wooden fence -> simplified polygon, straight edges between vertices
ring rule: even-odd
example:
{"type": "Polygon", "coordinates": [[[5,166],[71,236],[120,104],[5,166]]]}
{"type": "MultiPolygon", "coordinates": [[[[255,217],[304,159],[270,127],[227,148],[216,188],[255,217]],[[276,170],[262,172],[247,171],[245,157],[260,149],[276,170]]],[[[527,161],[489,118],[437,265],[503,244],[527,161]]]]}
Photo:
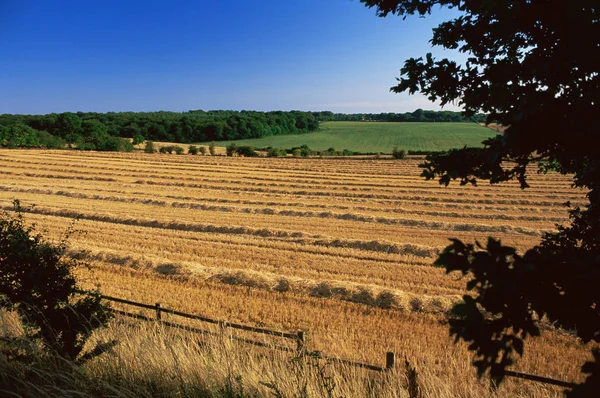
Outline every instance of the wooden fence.
{"type": "MultiPolygon", "coordinates": [[[[240,336],[230,336],[231,339],[244,343],[267,348],[290,352],[303,352],[306,348],[307,333],[304,331],[299,331],[295,333],[284,332],[244,325],[187,313],[162,307],[161,303],[149,304],[140,303],[124,299],[103,295],[99,296],[105,300],[131,306],[155,311],[154,317],[149,317],[144,315],[113,309],[111,311],[116,314],[123,316],[146,321],[154,321],[166,326],[185,330],[202,335],[217,335],[217,333],[212,332],[202,329],[167,321],[161,318],[163,313],[212,324],[220,326],[223,330],[229,328],[296,341],[296,347],[292,348],[275,344],[266,344],[259,341],[238,337],[240,336]]],[[[371,370],[381,372],[394,369],[395,363],[395,353],[391,352],[387,352],[386,354],[384,367],[371,364],[358,362],[319,353],[319,357],[334,362],[371,370]]]]}
{"type": "MultiPolygon", "coordinates": [[[[268,344],[258,341],[231,335],[231,339],[247,344],[290,352],[303,352],[306,348],[307,333],[303,331],[293,333],[277,331],[218,320],[162,307],[161,303],[146,304],[109,296],[101,295],[100,297],[105,300],[131,306],[155,311],[155,317],[150,317],[139,314],[134,314],[124,311],[112,309],[112,312],[123,316],[146,321],[154,321],[166,326],[185,330],[202,335],[217,335],[217,333],[197,328],[163,320],[162,315],[163,313],[212,324],[218,325],[223,329],[229,328],[296,341],[296,348],[292,348],[275,344],[268,344]]],[[[385,367],[329,356],[319,352],[319,357],[333,362],[380,372],[393,370],[396,362],[395,352],[386,352],[385,367]]],[[[505,370],[504,376],[534,381],[573,389],[577,384],[551,378],[519,372],[509,370],[505,370]]]]}

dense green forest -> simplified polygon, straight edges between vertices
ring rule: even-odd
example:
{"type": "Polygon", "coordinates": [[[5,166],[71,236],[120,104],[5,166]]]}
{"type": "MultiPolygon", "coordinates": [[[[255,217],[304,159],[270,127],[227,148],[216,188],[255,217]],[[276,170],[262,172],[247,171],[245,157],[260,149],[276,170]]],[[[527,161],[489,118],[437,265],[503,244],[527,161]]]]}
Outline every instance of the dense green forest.
{"type": "Polygon", "coordinates": [[[375,121],[414,122],[482,121],[485,116],[481,115],[466,119],[461,113],[448,111],[426,111],[419,109],[411,113],[349,114],[337,114],[327,111],[322,112],[282,111],[265,112],[251,111],[208,111],[196,110],[185,112],[119,112],[99,113],[85,112],[38,115],[0,115],[0,147],[16,147],[75,148],[84,150],[125,151],[132,150],[133,146],[146,140],[185,143],[246,139],[280,135],[302,134],[318,130],[320,121],[375,121]]]}
{"type": "Polygon", "coordinates": [[[370,113],[360,113],[354,114],[334,113],[327,111],[312,113],[321,121],[370,121],[393,122],[475,122],[482,123],[486,121],[486,114],[479,114],[469,117],[464,116],[461,112],[445,111],[437,111],[418,109],[412,112],[400,113],[380,113],[376,114],[370,113]]]}

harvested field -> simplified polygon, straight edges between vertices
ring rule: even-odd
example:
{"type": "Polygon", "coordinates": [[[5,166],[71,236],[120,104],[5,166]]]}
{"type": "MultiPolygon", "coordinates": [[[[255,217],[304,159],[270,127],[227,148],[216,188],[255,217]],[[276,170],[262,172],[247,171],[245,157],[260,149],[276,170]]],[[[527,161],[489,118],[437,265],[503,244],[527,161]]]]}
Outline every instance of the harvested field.
{"type": "MultiPolygon", "coordinates": [[[[166,307],[231,321],[291,331],[309,330],[311,348],[360,361],[380,364],[386,351],[394,351],[412,360],[420,370],[427,396],[481,396],[487,394],[487,382],[477,380],[464,344],[453,345],[444,322],[446,312],[464,293],[464,280],[431,265],[450,237],[483,242],[490,235],[523,251],[537,243],[543,233],[568,220],[563,203],[584,204],[584,192],[570,188],[570,177],[556,174],[539,175],[532,168],[530,189],[521,190],[516,183],[470,187],[454,184],[448,187],[420,178],[419,160],[229,158],[205,156],[0,150],[0,206],[8,211],[16,198],[29,210],[28,219],[45,228],[57,240],[75,217],[79,217],[69,253],[90,262],[92,268],[78,271],[82,283],[90,287],[98,284],[104,294],[150,303],[159,301],[166,307]]],[[[515,369],[570,381],[580,381],[578,371],[590,352],[565,332],[549,330],[526,346],[526,355],[515,369]]],[[[561,396],[560,389],[521,381],[510,381],[500,388],[504,396],[561,396]]]]}

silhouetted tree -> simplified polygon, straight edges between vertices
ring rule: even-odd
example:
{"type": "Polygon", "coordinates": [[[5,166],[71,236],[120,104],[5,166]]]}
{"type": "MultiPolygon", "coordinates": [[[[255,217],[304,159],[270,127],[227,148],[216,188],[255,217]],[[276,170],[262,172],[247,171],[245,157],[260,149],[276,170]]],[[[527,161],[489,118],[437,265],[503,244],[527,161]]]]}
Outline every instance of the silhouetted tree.
{"type": "MultiPolygon", "coordinates": [[[[538,318],[544,316],[559,326],[572,330],[585,342],[600,338],[600,150],[598,144],[598,126],[594,119],[599,110],[600,78],[598,63],[600,56],[600,9],[597,0],[549,1],[516,0],[479,2],[459,0],[360,0],[370,7],[376,7],[378,15],[428,15],[439,5],[456,9],[461,14],[433,29],[432,44],[464,52],[468,58],[463,65],[447,59],[436,60],[432,55],[405,61],[398,84],[390,89],[395,92],[420,92],[442,104],[455,103],[463,107],[466,116],[485,111],[489,122],[496,121],[507,127],[504,133],[484,142],[485,148],[454,150],[440,156],[428,157],[422,176],[428,179],[438,178],[445,186],[457,178],[464,185],[482,179],[495,183],[515,179],[527,188],[527,164],[540,162],[543,171],[553,170],[573,175],[573,186],[587,189],[588,206],[570,209],[570,225],[558,227],[558,232],[545,234],[541,243],[522,255],[490,237],[486,245],[475,245],[453,240],[436,262],[449,272],[457,270],[472,278],[466,286],[472,292],[454,310],[462,315],[451,320],[451,334],[468,342],[477,355],[474,363],[480,375],[489,370],[496,384],[502,382],[504,369],[523,353],[525,338],[539,334],[538,318]]],[[[600,391],[600,351],[594,350],[595,361],[586,364],[582,370],[589,375],[584,383],[567,394],[571,397],[592,396],[600,391]]]]}
{"type": "MultiPolygon", "coordinates": [[[[14,201],[14,214],[6,212],[0,214],[0,307],[15,311],[21,318],[27,335],[40,339],[48,347],[54,350],[64,357],[72,360],[79,356],[93,330],[106,324],[110,317],[98,294],[81,294],[72,272],[77,265],[76,261],[66,256],[66,237],[60,244],[53,244],[49,242],[31,226],[26,226],[19,201],[14,201]]],[[[86,357],[102,352],[102,346],[97,346],[86,357]]]]}

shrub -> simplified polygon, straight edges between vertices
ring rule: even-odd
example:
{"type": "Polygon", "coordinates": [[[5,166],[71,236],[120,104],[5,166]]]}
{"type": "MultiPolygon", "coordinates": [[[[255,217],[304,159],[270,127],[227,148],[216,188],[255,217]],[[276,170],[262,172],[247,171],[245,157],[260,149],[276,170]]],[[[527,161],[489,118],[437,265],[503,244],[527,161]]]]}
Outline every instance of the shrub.
{"type": "Polygon", "coordinates": [[[209,152],[211,156],[214,156],[215,154],[215,148],[216,146],[214,141],[213,140],[209,146],[209,152]]]}
{"type": "Polygon", "coordinates": [[[403,149],[399,149],[398,147],[394,147],[392,153],[392,157],[395,159],[404,159],[406,156],[406,151],[403,149]]]}
{"type": "Polygon", "coordinates": [[[40,145],[40,147],[50,149],[63,149],[66,145],[66,141],[61,138],[57,136],[52,135],[46,131],[39,131],[38,134],[40,145]]]}
{"type": "Polygon", "coordinates": [[[179,146],[176,146],[172,147],[176,154],[179,155],[183,154],[184,152],[184,148],[179,146]]]}
{"type": "Polygon", "coordinates": [[[244,145],[237,148],[236,151],[238,155],[238,156],[251,157],[257,157],[259,156],[252,146],[246,145],[244,145]]]}
{"type": "Polygon", "coordinates": [[[126,139],[120,138],[121,143],[120,144],[119,151],[129,152],[133,151],[134,147],[135,146],[131,143],[129,139],[126,139]]]}
{"type": "Polygon", "coordinates": [[[267,153],[267,157],[285,157],[287,156],[287,152],[285,150],[276,148],[270,148],[267,153]]]}
{"type": "Polygon", "coordinates": [[[146,141],[145,147],[144,150],[145,153],[153,153],[156,151],[154,145],[153,141],[146,141]]]}
{"type": "Polygon", "coordinates": [[[76,149],[86,151],[92,151],[97,149],[95,145],[93,143],[89,142],[76,142],[76,149]]]}
{"type": "Polygon", "coordinates": [[[5,127],[0,126],[0,147],[16,148],[21,147],[40,147],[39,132],[26,125],[19,124],[5,127]]]}
{"type": "Polygon", "coordinates": [[[299,148],[296,148],[292,149],[292,156],[295,157],[300,157],[301,155],[301,150],[299,148]]]}
{"type": "Polygon", "coordinates": [[[195,145],[190,145],[188,149],[188,154],[192,155],[196,155],[200,152],[199,151],[198,147],[194,146],[195,145]]]}
{"type": "Polygon", "coordinates": [[[299,156],[306,157],[307,157],[313,154],[313,151],[305,144],[301,145],[303,146],[292,148],[292,152],[293,154],[295,150],[299,150],[299,156]]]}
{"type": "Polygon", "coordinates": [[[234,156],[234,154],[237,154],[237,145],[234,143],[232,143],[226,147],[226,152],[227,156],[234,156]]]}
{"type": "Polygon", "coordinates": [[[133,136],[132,141],[132,145],[138,145],[144,142],[145,140],[145,138],[142,134],[138,133],[137,133],[133,136]]]}
{"type": "MultiPolygon", "coordinates": [[[[57,245],[47,242],[42,235],[35,232],[35,226],[26,226],[19,201],[13,201],[15,216],[5,212],[0,215],[0,306],[10,311],[14,311],[20,316],[27,336],[41,340],[45,346],[56,351],[60,355],[68,359],[75,359],[80,353],[93,330],[106,324],[109,319],[107,308],[102,305],[98,293],[78,295],[78,287],[71,271],[79,264],[65,256],[66,241],[70,233],[57,245]]],[[[102,351],[99,345],[91,353],[102,351]]]]}
{"type": "Polygon", "coordinates": [[[198,148],[200,149],[199,150],[200,154],[204,156],[206,153],[206,147],[202,146],[198,148]]]}

